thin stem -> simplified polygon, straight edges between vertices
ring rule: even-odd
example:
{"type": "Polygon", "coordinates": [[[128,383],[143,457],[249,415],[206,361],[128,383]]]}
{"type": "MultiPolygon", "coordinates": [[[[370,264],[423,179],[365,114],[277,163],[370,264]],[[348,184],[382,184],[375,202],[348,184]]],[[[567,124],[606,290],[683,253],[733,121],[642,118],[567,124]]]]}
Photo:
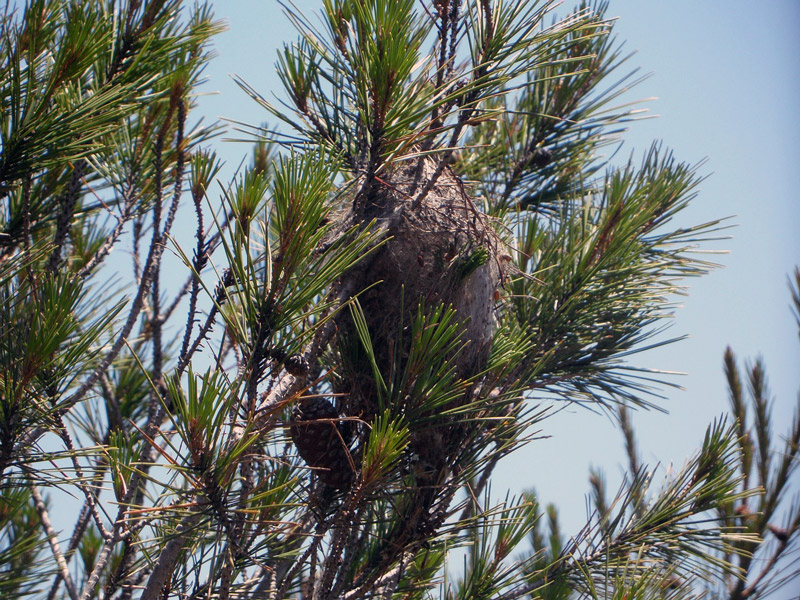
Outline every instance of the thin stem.
{"type": "Polygon", "coordinates": [[[37,486],[32,484],[30,489],[39,518],[43,529],[48,539],[49,544],[65,586],[69,595],[72,600],[78,600],[78,594],[74,583],[69,572],[67,563],[60,549],[57,535],[52,526],[46,506],[37,486]]]}
{"type": "Polygon", "coordinates": [[[98,530],[104,539],[108,539],[111,535],[104,526],[101,515],[99,513],[95,496],[92,492],[83,482],[82,470],[78,461],[73,443],[64,423],[60,418],[58,433],[67,448],[76,473],[76,484],[84,494],[90,512],[93,517],[98,530]]]}
{"type": "Polygon", "coordinates": [[[201,512],[192,512],[183,518],[175,534],[161,552],[148,580],[140,600],[156,600],[160,599],[174,570],[188,536],[191,531],[197,524],[201,517],[201,512]]]}
{"type": "Polygon", "coordinates": [[[53,240],[54,247],[51,253],[48,263],[48,271],[56,272],[62,261],[62,250],[71,229],[72,220],[80,193],[86,164],[86,160],[79,160],[72,170],[70,181],[65,194],[58,200],[58,213],[56,217],[56,231],[53,240]]]}
{"type": "Polygon", "coordinates": [[[327,596],[330,598],[339,598],[350,574],[351,566],[353,561],[357,556],[364,539],[360,534],[358,526],[362,521],[363,504],[357,510],[352,520],[344,525],[349,532],[343,548],[344,552],[344,557],[339,566],[336,580],[327,596]]]}
{"type": "Polygon", "coordinates": [[[186,105],[183,99],[177,100],[177,128],[175,146],[177,154],[174,170],[175,170],[174,182],[172,200],[164,225],[164,229],[162,235],[162,243],[166,243],[167,239],[167,235],[171,229],[179,206],[182,193],[183,179],[186,155],[184,140],[184,133],[186,117],[186,105]]]}
{"type": "MultiPolygon", "coordinates": [[[[738,587],[731,596],[730,600],[746,600],[759,591],[759,586],[764,579],[772,572],[781,556],[788,546],[788,542],[780,541],[775,551],[766,563],[762,569],[752,582],[745,587],[741,585],[741,591],[738,587]]],[[[741,583],[744,584],[745,580],[741,580],[741,583]]]]}
{"type": "MultiPolygon", "coordinates": [[[[135,214],[136,201],[137,199],[134,195],[134,177],[131,175],[127,188],[123,194],[122,199],[122,213],[117,219],[117,223],[112,231],[102,245],[79,271],[78,276],[82,278],[88,277],[104,260],[110,253],[124,231],[128,222],[135,214]]],[[[138,241],[138,236],[134,235],[134,241],[138,241]]]]}
{"type": "MultiPolygon", "coordinates": [[[[197,301],[200,288],[199,276],[208,261],[208,246],[205,241],[205,232],[202,205],[202,186],[198,186],[198,192],[193,194],[193,201],[197,223],[197,227],[195,235],[196,243],[193,261],[193,267],[194,271],[187,282],[191,288],[186,326],[179,356],[179,362],[183,362],[188,352],[192,329],[196,320],[197,301]]],[[[179,297],[186,293],[187,285],[185,285],[179,297]]]]}
{"type": "Polygon", "coordinates": [[[210,310],[205,323],[201,328],[196,338],[188,351],[179,362],[176,368],[176,374],[181,375],[188,365],[193,355],[199,348],[201,344],[211,330],[215,322],[218,311],[217,305],[214,305],[210,310]]]}
{"type": "MultiPolygon", "coordinates": [[[[162,326],[160,304],[160,270],[161,260],[153,264],[152,282],[150,294],[151,298],[150,307],[149,323],[152,340],[152,349],[153,373],[152,377],[159,394],[151,393],[151,400],[150,413],[153,414],[157,411],[159,402],[158,397],[163,386],[162,376],[163,368],[162,326]]],[[[155,143],[154,156],[155,184],[155,200],[152,210],[152,226],[154,235],[158,235],[163,244],[163,235],[161,231],[161,222],[163,206],[163,155],[164,137],[166,126],[164,126],[155,143]]]]}
{"type": "MultiPolygon", "coordinates": [[[[184,296],[191,291],[193,284],[197,283],[199,287],[200,280],[195,277],[193,272],[187,278],[180,290],[173,299],[169,307],[162,313],[164,321],[168,320],[180,304],[184,296]]],[[[203,269],[207,261],[219,245],[219,241],[221,237],[220,232],[216,232],[205,243],[203,252],[204,256],[203,269]]],[[[224,229],[230,221],[226,216],[226,220],[222,222],[220,228],[224,229]]]]}
{"type": "MultiPolygon", "coordinates": [[[[91,514],[87,502],[85,501],[78,518],[67,549],[67,562],[71,554],[69,554],[77,548],[90,520],[91,514]]],[[[59,570],[55,577],[49,593],[46,600],[55,600],[57,594],[64,577],[59,570]]]]}
{"type": "Polygon", "coordinates": [[[294,563],[286,574],[284,579],[277,591],[275,598],[280,599],[284,598],[289,587],[292,581],[299,571],[307,561],[312,552],[316,552],[321,544],[324,532],[318,530],[312,542],[306,550],[294,563]]]}
{"type": "MultiPolygon", "coordinates": [[[[84,502],[68,545],[66,559],[68,564],[73,556],[74,551],[78,548],[87,528],[93,513],[90,509],[88,497],[84,502]]],[[[48,595],[47,600],[55,600],[59,588],[62,580],[60,573],[57,573],[48,595]]],[[[101,482],[103,477],[102,472],[106,469],[107,465],[101,458],[95,468],[95,472],[93,477],[93,481],[101,482]]],[[[107,436],[103,443],[105,444],[109,441],[107,436]]]]}

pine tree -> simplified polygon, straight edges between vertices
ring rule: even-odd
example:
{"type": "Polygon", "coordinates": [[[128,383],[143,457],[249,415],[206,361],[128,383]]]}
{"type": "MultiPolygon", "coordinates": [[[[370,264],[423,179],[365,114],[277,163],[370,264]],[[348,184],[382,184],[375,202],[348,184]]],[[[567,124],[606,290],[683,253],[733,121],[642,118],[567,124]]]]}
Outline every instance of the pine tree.
{"type": "MultiPolygon", "coordinates": [[[[213,150],[219,124],[203,125],[192,113],[213,37],[222,27],[205,3],[189,9],[181,0],[33,0],[6,11],[0,22],[0,119],[0,596],[79,599],[180,598],[621,598],[760,597],[798,580],[798,571],[785,565],[800,540],[800,502],[787,500],[800,442],[800,415],[777,455],[763,364],[749,366],[747,395],[732,352],[725,355],[732,414],[710,425],[695,457],[659,485],[639,457],[628,411],[656,406],[663,375],[635,367],[631,355],[663,342],[658,335],[685,277],[701,275],[713,266],[695,254],[696,245],[715,236],[721,221],[681,227],[674,218],[694,198],[701,175],[658,144],[617,168],[606,158],[639,109],[621,102],[633,76],[617,76],[624,63],[604,1],[566,10],[555,1],[322,0],[321,23],[287,8],[300,37],[278,55],[284,102],[276,105],[242,80],[240,84],[265,110],[275,127],[251,127],[253,160],[228,183],[219,182],[220,162],[213,150]],[[601,472],[590,473],[594,512],[583,530],[565,538],[556,511],[531,492],[494,504],[488,487],[497,464],[548,424],[545,398],[585,404],[618,418],[631,465],[620,493],[609,496],[601,472]],[[463,569],[450,566],[449,556],[464,556],[463,569]]],[[[800,272],[792,296],[800,313],[800,272]]]]}

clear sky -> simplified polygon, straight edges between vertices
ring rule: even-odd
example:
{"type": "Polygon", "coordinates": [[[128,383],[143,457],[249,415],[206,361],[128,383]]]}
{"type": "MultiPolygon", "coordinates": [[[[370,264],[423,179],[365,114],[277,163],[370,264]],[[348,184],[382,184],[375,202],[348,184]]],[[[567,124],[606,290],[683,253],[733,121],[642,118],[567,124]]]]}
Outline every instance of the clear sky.
{"type": "MultiPolygon", "coordinates": [[[[636,51],[628,65],[654,75],[631,92],[631,98],[659,97],[645,106],[660,117],[632,125],[622,154],[646,150],[653,139],[661,139],[682,160],[692,163],[709,158],[701,172],[709,175],[695,203],[687,213],[685,225],[732,215],[732,238],[708,247],[731,252],[714,258],[725,267],[702,279],[689,281],[689,294],[678,311],[670,336],[689,334],[690,338],[664,349],[633,357],[634,364],[688,373],[675,379],[686,391],[668,390],[663,405],[671,414],[637,413],[633,416],[645,462],[681,465],[701,441],[706,425],[728,408],[721,356],[729,343],[740,358],[764,357],[776,402],[774,418],[779,433],[786,432],[800,386],[800,346],[789,306],[787,277],[800,261],[800,103],[800,3],[796,0],[671,1],[611,0],[609,14],[620,17],[614,31],[627,50],[636,51]]],[[[534,486],[544,501],[555,501],[561,508],[565,532],[575,533],[585,520],[588,466],[605,468],[611,491],[618,484],[624,462],[622,439],[607,418],[574,407],[544,422],[542,434],[553,436],[534,443],[501,466],[492,488],[496,496],[534,486]]],[[[211,118],[220,116],[256,125],[268,116],[233,83],[227,74],[236,73],[266,96],[281,90],[275,73],[276,47],[297,37],[276,1],[219,0],[214,3],[217,16],[228,21],[229,30],[216,40],[218,55],[209,69],[207,89],[221,92],[201,99],[201,110],[211,118]]],[[[238,164],[248,146],[223,143],[220,153],[232,164],[238,164]]],[[[322,3],[306,0],[296,3],[307,15],[322,3]]]]}

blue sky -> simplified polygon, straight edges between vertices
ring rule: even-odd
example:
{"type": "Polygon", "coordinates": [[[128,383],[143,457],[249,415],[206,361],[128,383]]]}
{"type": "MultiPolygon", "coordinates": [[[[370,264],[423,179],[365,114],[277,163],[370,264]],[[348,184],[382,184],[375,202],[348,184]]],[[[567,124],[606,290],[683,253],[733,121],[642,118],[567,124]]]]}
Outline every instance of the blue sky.
{"type": "MultiPolygon", "coordinates": [[[[790,0],[710,2],[611,0],[609,15],[618,16],[616,35],[634,55],[628,65],[654,75],[631,91],[630,99],[659,97],[643,105],[659,117],[635,123],[626,138],[623,154],[646,150],[653,139],[661,139],[681,160],[693,163],[709,158],[700,171],[708,176],[694,205],[686,212],[684,225],[732,216],[732,237],[708,248],[731,253],[712,258],[724,266],[703,279],[689,281],[689,296],[683,300],[669,336],[691,335],[686,341],[632,358],[637,365],[688,373],[675,379],[685,390],[668,390],[663,406],[670,414],[636,412],[633,418],[645,462],[680,466],[700,443],[707,424],[728,408],[721,356],[729,343],[740,358],[764,357],[776,402],[774,418],[779,434],[787,429],[799,389],[800,346],[790,309],[786,278],[800,261],[800,126],[798,116],[800,84],[800,2],[790,0]]],[[[612,490],[618,484],[624,462],[621,436],[606,417],[572,407],[544,422],[542,434],[552,437],[537,441],[501,466],[493,485],[497,497],[535,485],[543,500],[559,503],[566,531],[576,532],[585,519],[588,466],[604,467],[612,490]]],[[[201,98],[200,110],[210,118],[223,117],[258,125],[268,116],[233,83],[228,74],[237,74],[264,95],[281,91],[274,69],[277,47],[297,37],[275,1],[216,1],[216,15],[227,20],[229,29],[216,40],[218,56],[210,66],[206,88],[221,93],[201,98]]],[[[249,147],[229,142],[218,150],[235,167],[249,147]]],[[[322,2],[297,2],[302,11],[315,10],[322,2]]]]}

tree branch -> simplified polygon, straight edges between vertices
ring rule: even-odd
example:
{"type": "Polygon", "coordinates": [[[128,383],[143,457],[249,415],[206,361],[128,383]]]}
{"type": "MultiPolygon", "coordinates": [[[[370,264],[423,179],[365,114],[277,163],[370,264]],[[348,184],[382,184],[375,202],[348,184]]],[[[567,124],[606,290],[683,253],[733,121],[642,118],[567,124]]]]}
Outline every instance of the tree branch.
{"type": "Polygon", "coordinates": [[[69,595],[72,600],[78,600],[78,594],[74,583],[71,577],[66,560],[61,552],[58,537],[52,526],[46,506],[37,486],[32,484],[30,488],[34,503],[43,529],[47,537],[53,555],[64,583],[69,595]]]}
{"type": "Polygon", "coordinates": [[[177,563],[189,534],[199,521],[202,516],[200,512],[192,512],[183,518],[175,534],[166,545],[160,554],[157,562],[154,566],[140,600],[159,600],[162,596],[177,563]]]}

